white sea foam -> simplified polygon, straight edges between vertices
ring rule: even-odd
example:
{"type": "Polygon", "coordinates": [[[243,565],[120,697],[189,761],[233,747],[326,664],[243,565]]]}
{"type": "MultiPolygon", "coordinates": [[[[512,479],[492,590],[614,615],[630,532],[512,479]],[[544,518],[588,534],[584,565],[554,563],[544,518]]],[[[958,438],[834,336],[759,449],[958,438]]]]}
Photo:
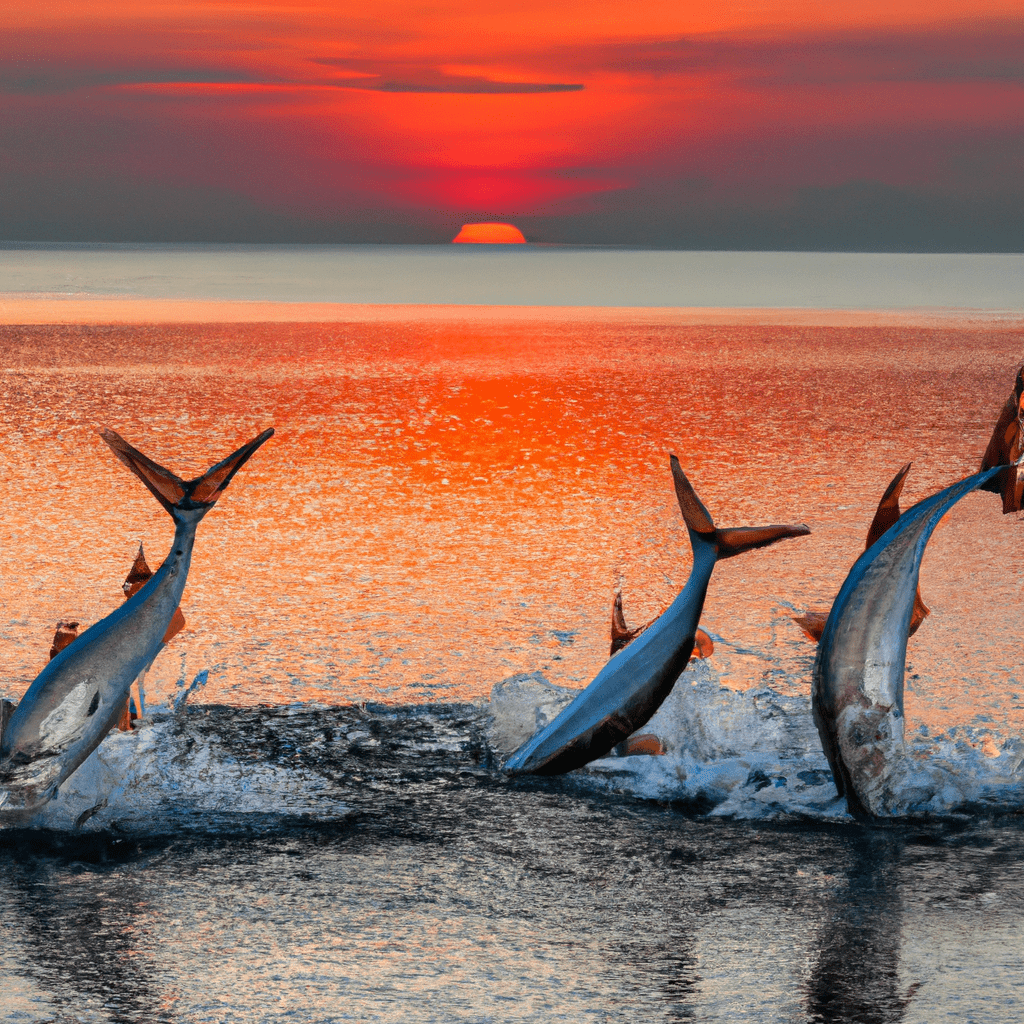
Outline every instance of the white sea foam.
{"type": "MultiPolygon", "coordinates": [[[[664,704],[641,732],[657,735],[665,749],[664,755],[611,756],[595,761],[573,774],[582,786],[649,799],[678,802],[711,815],[756,819],[795,815],[823,818],[846,816],[846,804],[838,795],[812,719],[809,698],[784,696],[767,687],[740,692],[723,687],[708,661],[697,661],[688,666],[664,704]]],[[[938,816],[961,812],[1004,811],[1024,807],[1024,741],[1013,737],[1000,743],[980,728],[964,727],[934,739],[922,731],[908,737],[904,756],[893,772],[889,808],[894,816],[938,816]]],[[[491,694],[488,740],[497,755],[506,756],[548,722],[579,692],[552,686],[539,674],[514,676],[497,684],[491,694]]]]}
{"type": "Polygon", "coordinates": [[[168,711],[160,709],[130,732],[113,731],[62,786],[54,799],[29,817],[0,815],[0,824],[67,830],[106,828],[113,824],[142,829],[169,813],[194,812],[197,822],[205,816],[231,814],[310,815],[322,820],[346,816],[347,810],[324,778],[299,766],[285,767],[261,759],[239,760],[216,733],[197,733],[168,711]]]}

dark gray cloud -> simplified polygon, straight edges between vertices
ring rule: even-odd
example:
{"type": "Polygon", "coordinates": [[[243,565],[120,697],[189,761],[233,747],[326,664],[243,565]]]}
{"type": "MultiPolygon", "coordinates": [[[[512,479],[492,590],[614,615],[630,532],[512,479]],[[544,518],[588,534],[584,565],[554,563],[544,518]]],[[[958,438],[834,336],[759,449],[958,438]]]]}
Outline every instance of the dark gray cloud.
{"type": "Polygon", "coordinates": [[[786,195],[761,198],[750,189],[731,193],[700,178],[655,182],[598,196],[585,214],[555,212],[544,218],[522,217],[516,222],[531,240],[602,244],[610,242],[631,246],[699,250],[919,252],[1020,252],[1024,229],[1024,188],[982,192],[964,196],[925,186],[894,186],[874,180],[856,180],[830,186],[796,188],[786,195]]]}
{"type": "Polygon", "coordinates": [[[995,82],[1024,84],[1024,23],[985,25],[951,25],[926,31],[878,33],[837,32],[833,34],[762,38],[746,35],[701,36],[617,43],[576,50],[564,57],[569,66],[585,71],[614,70],[623,73],[665,75],[716,73],[753,85],[833,85],[876,82],[995,82]]]}
{"type": "Polygon", "coordinates": [[[506,81],[477,76],[449,74],[429,65],[393,63],[387,65],[373,58],[318,58],[311,62],[317,65],[337,68],[353,77],[345,77],[330,81],[338,87],[361,90],[398,93],[423,93],[465,95],[499,95],[574,92],[584,89],[583,84],[533,81],[506,81]]]}
{"type": "Polygon", "coordinates": [[[496,81],[466,76],[439,76],[433,80],[427,78],[398,80],[386,79],[362,81],[357,84],[349,84],[347,88],[396,93],[431,93],[465,95],[558,93],[579,91],[584,88],[584,84],[517,82],[496,81]]]}
{"type": "Polygon", "coordinates": [[[315,75],[302,78],[252,74],[238,69],[209,67],[157,68],[106,68],[0,63],[0,93],[19,95],[45,95],[65,93],[83,89],[135,85],[182,85],[225,84],[328,88],[397,93],[423,93],[465,95],[509,95],[572,92],[582,90],[584,85],[576,83],[495,80],[484,77],[448,74],[426,66],[386,66],[366,60],[317,60],[310,63],[316,66],[341,67],[351,73],[334,76],[315,75]]]}
{"type": "MultiPolygon", "coordinates": [[[[154,84],[255,84],[268,82],[265,77],[258,78],[233,69],[203,68],[135,68],[101,69],[89,67],[53,67],[48,65],[20,66],[16,63],[0,64],[0,92],[11,94],[44,95],[62,93],[88,88],[154,84]]],[[[273,85],[281,82],[271,80],[273,85]]]]}
{"type": "MultiPolygon", "coordinates": [[[[694,178],[648,183],[599,195],[585,212],[554,210],[544,216],[509,216],[509,211],[479,211],[472,219],[513,219],[531,241],[702,250],[759,250],[905,252],[1019,252],[1024,234],[1024,191],[991,191],[964,197],[921,187],[898,187],[871,180],[852,181],[833,186],[800,188],[781,199],[762,200],[750,191],[730,193],[708,179],[694,178]]],[[[356,210],[341,210],[316,218],[274,209],[232,190],[168,185],[115,174],[83,180],[6,173],[0,197],[0,241],[76,242],[419,243],[449,242],[466,216],[460,211],[417,212],[405,207],[366,203],[356,210]]]]}

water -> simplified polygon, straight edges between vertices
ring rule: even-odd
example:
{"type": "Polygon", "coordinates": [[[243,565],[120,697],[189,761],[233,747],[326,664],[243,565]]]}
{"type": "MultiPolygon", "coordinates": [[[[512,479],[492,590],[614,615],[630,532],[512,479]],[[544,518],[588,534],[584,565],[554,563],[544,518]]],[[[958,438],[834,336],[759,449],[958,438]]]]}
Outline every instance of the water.
{"type": "Polygon", "coordinates": [[[155,822],[152,829],[80,833],[28,831],[0,833],[0,858],[6,882],[0,955],[6,1019],[14,1021],[514,1021],[584,1020],[861,1022],[1012,1021],[1019,1019],[1020,914],[1024,908],[1020,818],[971,819],[874,830],[844,822],[706,820],[685,809],[581,791],[572,779],[507,783],[486,767],[472,709],[371,707],[314,714],[272,710],[193,709],[178,726],[200,744],[212,734],[252,738],[259,752],[235,743],[237,758],[328,773],[351,810],[346,821],[185,814],[155,822]],[[326,726],[339,738],[330,754],[300,742],[326,726]],[[348,743],[339,739],[358,730],[365,738],[348,743]]]}
{"type": "MultiPolygon", "coordinates": [[[[183,605],[187,623],[146,680],[150,711],[140,730],[110,736],[38,819],[0,830],[5,887],[0,965],[6,1017],[20,1021],[502,1020],[1017,1021],[1024,700],[1020,663],[1019,516],[1002,516],[994,495],[967,497],[935,533],[922,569],[922,593],[932,612],[910,645],[906,701],[909,739],[923,785],[918,821],[870,831],[852,823],[835,797],[807,712],[812,648],[788,616],[828,605],[857,554],[881,491],[902,463],[913,460],[904,507],[975,469],[1022,356],[1024,330],[1003,302],[971,317],[648,311],[291,309],[296,322],[252,323],[251,308],[219,306],[218,323],[138,323],[140,305],[117,298],[127,321],[44,324],[42,312],[70,308],[36,295],[30,319],[1,326],[4,516],[0,526],[0,640],[6,671],[0,694],[16,700],[43,665],[57,618],[94,621],[114,608],[140,538],[156,567],[171,540],[167,516],[92,434],[104,422],[181,475],[195,474],[271,423],[277,430],[202,524],[183,605]],[[667,469],[674,450],[719,525],[806,521],[813,534],[717,566],[702,623],[715,637],[715,654],[686,673],[653,727],[667,743],[666,757],[609,758],[564,780],[508,781],[497,771],[511,728],[530,731],[556,686],[582,687],[606,660],[612,589],[621,587],[630,624],[653,617],[685,582],[690,557],[667,469]]],[[[79,261],[74,289],[95,294],[181,296],[190,286],[111,289],[79,261]]],[[[49,290],[38,276],[17,290],[49,290]]]]}
{"type": "Polygon", "coordinates": [[[172,299],[308,303],[455,304],[523,306],[682,307],[857,309],[958,308],[1020,311],[1024,306],[1020,284],[1024,274],[1024,254],[922,254],[690,252],[547,246],[206,245],[74,244],[62,246],[3,243],[0,247],[0,292],[57,296],[127,296],[172,299]]]}

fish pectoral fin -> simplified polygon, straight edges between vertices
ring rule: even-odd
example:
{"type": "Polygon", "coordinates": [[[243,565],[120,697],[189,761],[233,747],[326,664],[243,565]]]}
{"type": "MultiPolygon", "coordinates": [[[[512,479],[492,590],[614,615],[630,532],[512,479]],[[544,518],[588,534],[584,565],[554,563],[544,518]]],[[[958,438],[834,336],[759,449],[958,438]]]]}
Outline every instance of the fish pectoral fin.
{"type": "Polygon", "coordinates": [[[718,529],[715,534],[719,560],[735,556],[750,550],[769,546],[781,540],[810,534],[810,528],[803,524],[775,525],[718,529]]]}

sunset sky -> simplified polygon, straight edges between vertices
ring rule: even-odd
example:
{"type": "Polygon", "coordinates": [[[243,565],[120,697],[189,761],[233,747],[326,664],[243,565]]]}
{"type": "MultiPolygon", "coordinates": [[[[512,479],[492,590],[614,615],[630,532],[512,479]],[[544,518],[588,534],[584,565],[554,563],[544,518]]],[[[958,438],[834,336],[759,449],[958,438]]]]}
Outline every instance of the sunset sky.
{"type": "Polygon", "coordinates": [[[912,0],[822,3],[818,0],[752,0],[719,6],[667,0],[523,0],[517,3],[308,2],[9,2],[0,43],[0,239],[53,241],[448,242],[466,221],[514,222],[532,242],[619,244],[681,248],[1024,251],[1024,25],[1019,0],[912,0]]]}

